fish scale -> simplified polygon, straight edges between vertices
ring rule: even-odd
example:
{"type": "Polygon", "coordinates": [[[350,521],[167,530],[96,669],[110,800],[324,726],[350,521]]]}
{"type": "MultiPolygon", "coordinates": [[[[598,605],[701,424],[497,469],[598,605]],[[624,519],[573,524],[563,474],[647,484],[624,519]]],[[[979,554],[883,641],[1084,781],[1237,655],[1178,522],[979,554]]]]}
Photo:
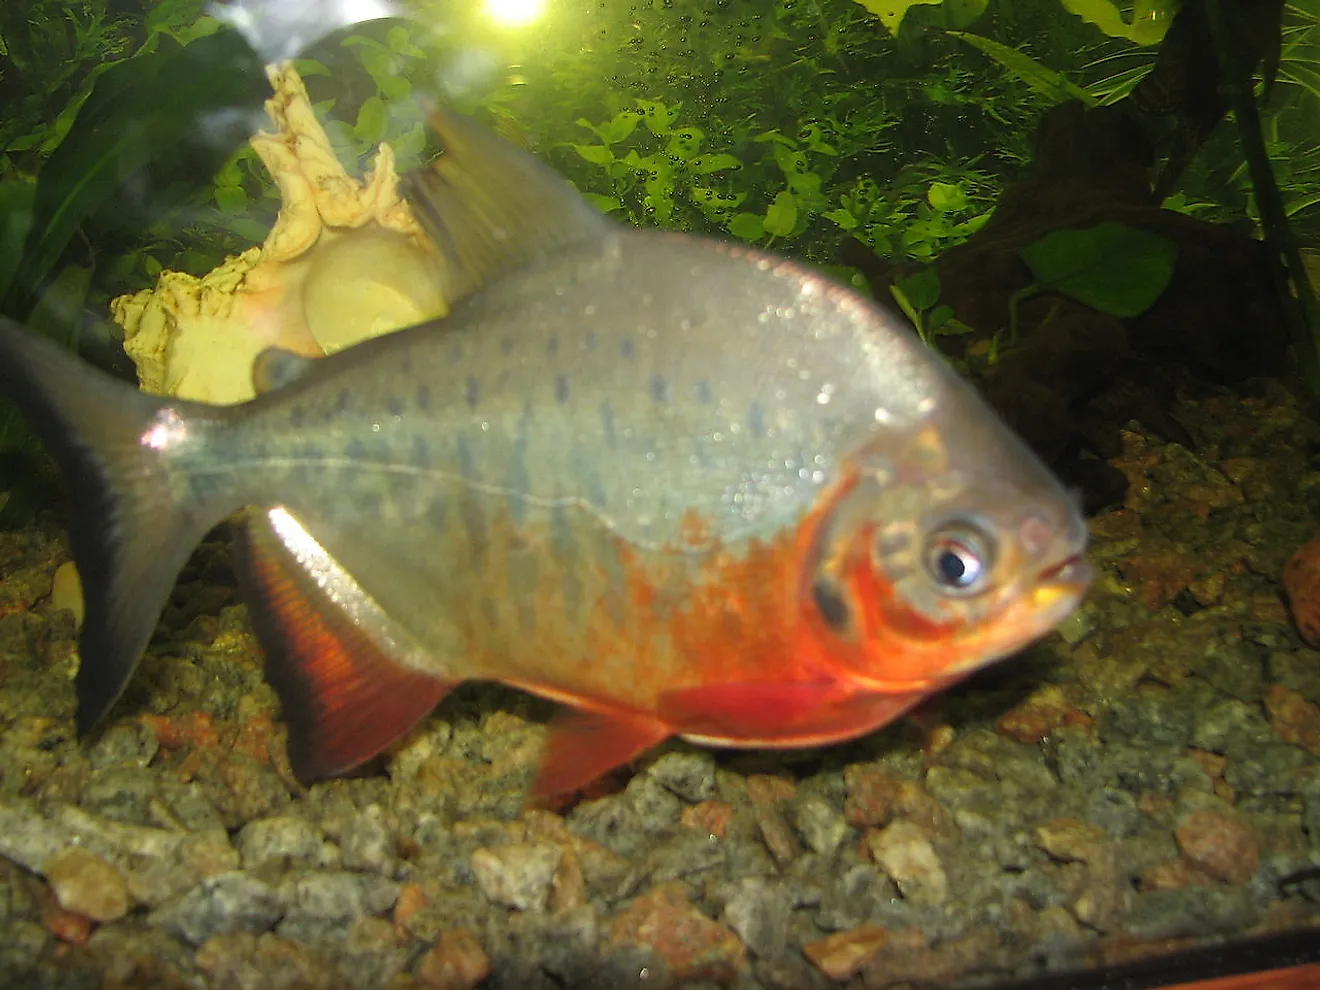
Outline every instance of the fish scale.
{"type": "Polygon", "coordinates": [[[121,694],[191,546],[223,515],[246,506],[242,571],[249,606],[288,725],[291,764],[306,779],[344,771],[381,752],[463,680],[495,680],[562,703],[534,791],[542,796],[576,788],[672,735],[722,746],[812,746],[851,738],[884,725],[922,699],[1044,634],[1074,608],[1089,580],[1085,526],[1074,499],[964,382],[893,317],[859,295],[800,265],[733,244],[619,227],[598,215],[557,175],[455,113],[432,115],[446,153],[403,184],[438,253],[435,281],[452,304],[448,316],[311,361],[275,351],[260,358],[253,377],[267,389],[246,405],[221,408],[139,395],[2,320],[0,382],[31,418],[73,485],[72,548],[88,588],[78,684],[80,729],[89,730],[121,694]]]}

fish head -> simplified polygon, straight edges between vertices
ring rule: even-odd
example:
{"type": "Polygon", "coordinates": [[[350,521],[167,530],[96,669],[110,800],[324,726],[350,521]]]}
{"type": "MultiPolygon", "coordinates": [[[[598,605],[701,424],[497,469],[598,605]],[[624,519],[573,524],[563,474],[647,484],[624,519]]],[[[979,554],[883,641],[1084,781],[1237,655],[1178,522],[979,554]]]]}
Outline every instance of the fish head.
{"type": "Polygon", "coordinates": [[[1092,577],[1084,553],[1088,531],[1076,497],[972,394],[938,410],[914,428],[882,430],[845,461],[845,469],[818,508],[817,522],[805,553],[800,600],[814,636],[823,637],[829,655],[844,662],[867,690],[884,693],[937,690],[1047,634],[1078,605],[1092,577]]]}

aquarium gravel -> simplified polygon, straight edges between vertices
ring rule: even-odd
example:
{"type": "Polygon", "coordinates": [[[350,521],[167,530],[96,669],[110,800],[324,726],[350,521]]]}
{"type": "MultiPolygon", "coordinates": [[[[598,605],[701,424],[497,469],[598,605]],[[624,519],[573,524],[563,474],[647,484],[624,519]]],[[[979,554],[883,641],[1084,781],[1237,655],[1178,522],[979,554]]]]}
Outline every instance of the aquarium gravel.
{"type": "Polygon", "coordinates": [[[1279,382],[1254,380],[1234,390],[1187,384],[1173,413],[1195,444],[1172,444],[1133,421],[1113,462],[1130,480],[1126,503],[1091,520],[1098,579],[1083,608],[1044,643],[937,699],[900,724],[850,745],[800,752],[717,752],[671,743],[571,805],[529,810],[523,800],[554,708],[512,691],[469,685],[362,776],[302,787],[287,769],[277,705],[233,585],[223,529],[194,556],[139,673],[103,728],[84,743],[74,737],[75,619],[50,599],[55,569],[67,559],[57,512],[0,542],[0,987],[367,988],[759,987],[764,988],[963,986],[1115,961],[1241,935],[1320,924],[1320,653],[1301,645],[1278,583],[1285,559],[1314,534],[1320,478],[1311,460],[1320,427],[1279,382]]]}

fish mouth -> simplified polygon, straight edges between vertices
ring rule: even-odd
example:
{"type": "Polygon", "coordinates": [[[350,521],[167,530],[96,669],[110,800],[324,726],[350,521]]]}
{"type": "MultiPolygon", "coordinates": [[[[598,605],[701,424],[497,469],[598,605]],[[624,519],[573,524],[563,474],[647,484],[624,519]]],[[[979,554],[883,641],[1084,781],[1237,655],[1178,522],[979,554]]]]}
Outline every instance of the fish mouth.
{"type": "Polygon", "coordinates": [[[1064,559],[1039,573],[1028,596],[1032,610],[1050,616],[1057,612],[1061,613],[1054,621],[1061,620],[1077,603],[1084,595],[1094,576],[1094,568],[1081,552],[1064,559]]]}

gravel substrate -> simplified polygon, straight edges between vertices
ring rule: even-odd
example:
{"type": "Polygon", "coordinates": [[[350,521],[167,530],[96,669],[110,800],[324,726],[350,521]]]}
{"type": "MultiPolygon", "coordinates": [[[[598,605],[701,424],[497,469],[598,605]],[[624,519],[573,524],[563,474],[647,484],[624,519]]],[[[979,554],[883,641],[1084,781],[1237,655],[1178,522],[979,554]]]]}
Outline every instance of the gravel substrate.
{"type": "Polygon", "coordinates": [[[1320,653],[1300,644],[1277,583],[1285,558],[1313,535],[1320,514],[1319,427],[1281,384],[1256,381],[1234,391],[1189,387],[1173,413],[1197,441],[1191,450],[1130,424],[1117,465],[1132,481],[1126,505],[1092,520],[1097,584],[1084,607],[1047,641],[930,704],[915,717],[854,744],[800,753],[715,753],[675,743],[660,749],[570,809],[524,811],[523,802],[553,708],[511,691],[469,685],[367,775],[301,788],[287,770],[277,706],[233,586],[223,539],[205,544],[191,562],[147,658],[102,732],[80,745],[73,732],[74,617],[51,603],[52,576],[67,556],[54,512],[32,530],[0,537],[0,987],[363,988],[765,987],[980,985],[1062,968],[1094,966],[1225,937],[1320,925],[1320,653]]]}

